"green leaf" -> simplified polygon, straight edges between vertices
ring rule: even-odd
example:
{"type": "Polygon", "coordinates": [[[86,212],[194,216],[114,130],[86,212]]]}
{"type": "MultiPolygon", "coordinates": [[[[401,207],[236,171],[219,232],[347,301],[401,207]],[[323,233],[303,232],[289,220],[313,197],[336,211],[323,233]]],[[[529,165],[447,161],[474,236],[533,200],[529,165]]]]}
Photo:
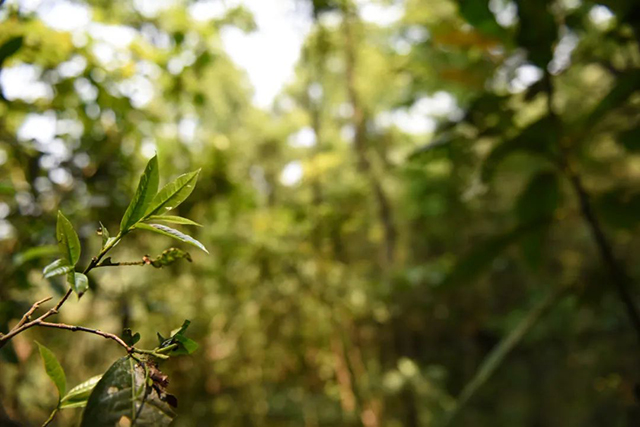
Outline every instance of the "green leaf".
{"type": "Polygon", "coordinates": [[[73,271],[74,267],[66,264],[66,260],[59,259],[44,267],[43,272],[44,278],[51,278],[60,275],[66,274],[73,271]]]}
{"type": "Polygon", "coordinates": [[[86,275],[82,273],[74,272],[76,273],[69,273],[67,277],[67,281],[71,286],[74,292],[80,297],[89,289],[88,283],[88,279],[86,275]]]}
{"type": "Polygon", "coordinates": [[[3,64],[6,59],[14,54],[22,47],[23,43],[23,39],[23,36],[13,37],[6,42],[0,46],[0,68],[2,68],[3,64]]]}
{"type": "Polygon", "coordinates": [[[175,415],[169,405],[161,399],[160,394],[154,390],[147,380],[147,372],[149,368],[136,362],[128,356],[115,362],[107,371],[95,387],[88,400],[81,422],[81,427],[114,427],[124,416],[133,425],[137,427],[165,427],[170,424],[175,415]]]}
{"type": "Polygon", "coordinates": [[[136,223],[143,218],[152,201],[158,190],[159,182],[159,172],[157,156],[153,156],[149,161],[140,179],[136,192],[125,213],[121,221],[120,227],[120,231],[124,232],[128,230],[136,223]]]}
{"type": "Polygon", "coordinates": [[[124,328],[122,338],[125,343],[130,346],[134,346],[140,339],[141,338],[140,333],[138,333],[132,334],[132,330],[129,328],[124,328]]]}
{"type": "Polygon", "coordinates": [[[156,259],[150,261],[151,265],[156,268],[160,268],[174,263],[180,259],[185,259],[190,262],[192,261],[191,257],[189,253],[177,248],[169,248],[161,253],[156,259]]]}
{"type": "Polygon", "coordinates": [[[179,231],[163,225],[157,224],[151,224],[139,223],[134,227],[137,228],[152,231],[178,240],[192,245],[199,248],[208,254],[208,250],[204,246],[204,245],[195,239],[179,231]]]}
{"type": "Polygon", "coordinates": [[[102,248],[104,248],[107,244],[110,238],[110,234],[107,228],[100,222],[99,234],[101,235],[102,239],[102,248]]]}
{"type": "Polygon", "coordinates": [[[81,251],[81,248],[78,236],[69,220],[63,215],[61,211],[58,212],[56,231],[56,236],[60,253],[63,260],[65,260],[67,265],[75,266],[79,259],[81,251]]]}
{"type": "Polygon", "coordinates": [[[102,374],[91,378],[72,388],[61,400],[60,409],[78,408],[85,407],[91,393],[96,385],[102,377],[102,374]]]}
{"type": "Polygon", "coordinates": [[[195,226],[202,227],[202,225],[193,221],[189,219],[177,216],[167,215],[153,215],[145,219],[148,221],[162,221],[170,223],[186,225],[191,225],[195,226]]]}
{"type": "Polygon", "coordinates": [[[536,1],[524,0],[516,0],[520,22],[517,35],[517,41],[519,45],[527,49],[529,53],[528,57],[531,62],[544,69],[553,57],[553,45],[557,38],[558,34],[558,28],[556,24],[555,19],[551,12],[551,0],[536,1]]]}
{"type": "Polygon", "coordinates": [[[193,353],[198,349],[199,345],[194,341],[180,334],[178,334],[173,338],[174,342],[178,343],[179,347],[172,351],[170,355],[189,355],[193,353]]]}
{"type": "Polygon", "coordinates": [[[504,34],[504,29],[498,25],[494,15],[489,8],[489,5],[487,1],[477,0],[458,0],[459,8],[461,16],[470,24],[477,28],[479,31],[489,35],[500,36],[504,34]]]}
{"type": "Polygon", "coordinates": [[[640,223],[640,215],[637,213],[640,212],[640,193],[630,188],[616,188],[596,197],[594,203],[595,208],[602,219],[606,224],[617,229],[632,229],[640,223]]]}
{"type": "Polygon", "coordinates": [[[636,153],[640,152],[640,126],[621,133],[622,134],[618,135],[617,142],[623,146],[628,152],[632,153],[636,153]]]}
{"type": "Polygon", "coordinates": [[[19,267],[30,261],[41,258],[60,254],[59,253],[59,249],[57,245],[44,245],[28,249],[18,254],[13,258],[13,262],[16,267],[19,267]]]}
{"type": "Polygon", "coordinates": [[[178,206],[189,196],[195,187],[195,184],[200,170],[181,175],[172,182],[163,187],[153,199],[144,216],[146,218],[152,215],[161,215],[178,206]]]}
{"type": "Polygon", "coordinates": [[[63,369],[54,354],[46,347],[36,341],[37,346],[38,344],[40,354],[44,364],[45,371],[56,387],[57,387],[60,400],[65,395],[66,387],[66,377],[63,369]]]}

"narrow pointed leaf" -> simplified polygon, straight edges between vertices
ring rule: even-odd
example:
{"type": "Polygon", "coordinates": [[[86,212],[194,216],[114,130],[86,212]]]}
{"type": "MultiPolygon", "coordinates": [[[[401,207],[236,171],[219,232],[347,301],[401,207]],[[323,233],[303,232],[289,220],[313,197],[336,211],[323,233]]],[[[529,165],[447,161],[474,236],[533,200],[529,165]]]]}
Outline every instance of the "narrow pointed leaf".
{"type": "Polygon", "coordinates": [[[175,415],[169,405],[160,399],[157,392],[151,388],[147,380],[147,369],[127,356],[115,362],[107,371],[95,387],[88,400],[81,423],[81,427],[112,427],[120,422],[124,418],[137,427],[165,427],[170,424],[175,415]]]}
{"type": "Polygon", "coordinates": [[[71,273],[66,277],[73,290],[80,298],[89,288],[88,283],[88,279],[86,275],[82,273],[74,272],[76,273],[71,273]]]}
{"type": "Polygon", "coordinates": [[[62,258],[68,265],[75,266],[79,259],[81,251],[81,248],[78,236],[69,220],[59,211],[58,212],[56,231],[56,238],[58,243],[58,247],[62,258]]]}
{"type": "Polygon", "coordinates": [[[178,240],[192,245],[202,250],[208,254],[208,250],[204,246],[204,245],[192,237],[185,234],[179,231],[163,225],[157,224],[150,224],[140,223],[136,225],[136,228],[152,231],[178,240]]]}
{"type": "Polygon", "coordinates": [[[153,199],[144,216],[146,218],[153,215],[161,215],[178,206],[189,196],[195,187],[199,171],[200,170],[181,175],[172,182],[163,187],[153,199]]]}
{"type": "Polygon", "coordinates": [[[44,278],[51,278],[60,275],[67,274],[75,268],[73,266],[67,265],[65,260],[59,259],[44,267],[43,272],[44,278]]]}
{"type": "Polygon", "coordinates": [[[65,395],[66,389],[66,376],[63,369],[54,354],[46,347],[36,341],[37,346],[38,344],[40,354],[44,364],[45,371],[58,390],[60,400],[65,395]]]}
{"type": "Polygon", "coordinates": [[[152,215],[145,220],[150,221],[161,221],[175,224],[190,225],[202,227],[202,225],[193,221],[189,219],[178,216],[166,215],[152,215]]]}
{"type": "Polygon", "coordinates": [[[158,190],[159,182],[159,174],[157,156],[153,156],[149,161],[140,179],[136,192],[123,217],[120,226],[120,230],[125,231],[129,229],[144,216],[158,190]]]}
{"type": "Polygon", "coordinates": [[[91,378],[72,388],[61,400],[60,409],[77,408],[85,407],[91,393],[96,385],[102,377],[102,374],[91,378]]]}

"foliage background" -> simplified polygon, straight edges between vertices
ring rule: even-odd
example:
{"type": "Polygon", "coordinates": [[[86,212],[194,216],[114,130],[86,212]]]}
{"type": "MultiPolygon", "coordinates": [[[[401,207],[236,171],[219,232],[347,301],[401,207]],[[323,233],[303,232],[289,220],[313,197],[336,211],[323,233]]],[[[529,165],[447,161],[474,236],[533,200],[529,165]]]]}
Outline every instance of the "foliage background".
{"type": "MultiPolygon", "coordinates": [[[[189,14],[190,0],[170,1],[151,13],[139,2],[82,0],[100,31],[77,33],[52,29],[24,1],[0,6],[0,72],[33,75],[31,90],[22,94],[2,86],[0,122],[0,330],[6,331],[36,299],[65,292],[63,281],[42,279],[41,268],[53,258],[46,248],[55,243],[55,214],[61,208],[80,232],[85,264],[99,248],[98,220],[115,231],[146,160],[157,150],[165,178],[202,167],[197,188],[177,212],[205,225],[194,234],[212,251],[210,256],[192,251],[193,261],[159,271],[136,267],[92,273],[89,293],[80,302],[70,301],[59,317],[67,322],[118,332],[130,326],[152,347],[156,331],[166,333],[187,318],[202,350],[165,366],[180,404],[175,426],[437,426],[490,351],[541,301],[561,289],[569,289],[537,323],[460,413],[456,425],[493,426],[631,426],[638,417],[638,341],[615,288],[617,270],[633,298],[637,295],[640,204],[640,54],[640,8],[635,2],[619,0],[493,1],[449,0],[296,0],[299,12],[313,16],[313,27],[304,44],[295,78],[268,109],[253,106],[249,81],[221,47],[220,30],[230,25],[249,32],[256,26],[247,8],[228,6],[226,15],[201,22],[189,14]],[[359,17],[367,2],[402,9],[402,18],[389,25],[376,25],[359,17]],[[604,231],[618,263],[616,271],[608,270],[593,236],[594,226],[604,231]],[[54,139],[38,140],[28,130],[45,125],[42,116],[56,119],[54,139]],[[597,221],[587,222],[574,177],[578,176],[597,221]],[[126,31],[128,42],[113,49],[107,42],[117,31],[126,31]],[[287,167],[304,171],[301,180],[288,182],[281,173],[287,167]],[[410,118],[426,125],[425,132],[411,132],[401,124],[410,118]]],[[[55,391],[44,376],[34,339],[53,349],[74,384],[104,371],[122,350],[93,336],[60,331],[30,330],[0,352],[0,425],[39,425],[55,403],[55,391]]],[[[114,259],[135,260],[174,245],[165,238],[133,233],[114,254],[114,259]]],[[[79,414],[69,410],[58,419],[58,425],[71,425],[79,414]]]]}

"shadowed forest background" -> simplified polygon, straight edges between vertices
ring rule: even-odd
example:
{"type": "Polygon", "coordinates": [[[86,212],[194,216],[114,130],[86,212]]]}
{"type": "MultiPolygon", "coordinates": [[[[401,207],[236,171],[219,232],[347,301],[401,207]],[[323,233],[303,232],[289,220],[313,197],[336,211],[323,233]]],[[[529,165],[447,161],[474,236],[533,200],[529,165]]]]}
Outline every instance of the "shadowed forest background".
{"type": "MultiPolygon", "coordinates": [[[[171,360],[163,368],[179,401],[175,426],[409,426],[588,426],[638,426],[640,381],[638,296],[640,236],[640,4],[631,0],[261,0],[281,4],[310,22],[293,76],[269,105],[257,105],[247,73],[232,60],[221,39],[222,31],[252,32],[257,28],[250,8],[237,1],[166,1],[55,0],[49,6],[26,0],[4,2],[0,11],[0,333],[10,329],[36,300],[65,293],[64,280],[42,278],[42,268],[54,259],[58,208],[74,223],[84,246],[100,248],[99,222],[116,231],[147,160],[157,152],[164,181],[186,171],[202,168],[195,191],[176,213],[204,225],[191,231],[211,252],[190,251],[193,260],[159,270],[143,267],[98,270],[90,276],[90,291],[79,301],[73,296],[58,317],[64,321],[117,333],[132,327],[148,345],[186,319],[191,319],[190,335],[201,345],[195,355],[171,360]],[[80,10],[90,18],[86,27],[74,28],[65,10],[80,10]]],[[[60,360],[72,385],[104,371],[123,349],[93,335],[34,328],[16,337],[0,353],[0,426],[42,425],[57,397],[44,372],[34,339],[50,348],[60,360]]],[[[113,259],[139,259],[181,244],[160,236],[132,233],[126,246],[115,248],[113,259]]],[[[63,411],[52,425],[74,425],[81,410],[63,411]]],[[[274,44],[265,51],[244,53],[269,60],[280,48],[274,44]]]]}

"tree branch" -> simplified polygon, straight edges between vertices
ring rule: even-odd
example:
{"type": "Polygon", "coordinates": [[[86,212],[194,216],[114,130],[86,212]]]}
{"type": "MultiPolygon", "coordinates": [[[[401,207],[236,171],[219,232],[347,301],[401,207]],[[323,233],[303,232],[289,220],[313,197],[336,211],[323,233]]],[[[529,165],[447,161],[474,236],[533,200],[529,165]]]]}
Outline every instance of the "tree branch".
{"type": "Polygon", "coordinates": [[[84,327],[83,326],[69,325],[61,323],[55,323],[40,321],[35,326],[69,330],[74,332],[78,331],[85,332],[101,336],[107,339],[110,339],[115,341],[124,348],[127,352],[132,353],[132,347],[128,346],[121,338],[114,334],[113,334],[95,329],[84,327]]]}
{"type": "Polygon", "coordinates": [[[472,379],[465,385],[458,398],[454,406],[449,412],[445,419],[443,425],[447,426],[451,424],[462,409],[476,393],[489,379],[504,361],[509,353],[519,344],[522,339],[537,323],[570,289],[569,287],[562,287],[555,290],[546,297],[530,310],[523,320],[505,337],[500,342],[489,354],[482,362],[472,379]]]}

